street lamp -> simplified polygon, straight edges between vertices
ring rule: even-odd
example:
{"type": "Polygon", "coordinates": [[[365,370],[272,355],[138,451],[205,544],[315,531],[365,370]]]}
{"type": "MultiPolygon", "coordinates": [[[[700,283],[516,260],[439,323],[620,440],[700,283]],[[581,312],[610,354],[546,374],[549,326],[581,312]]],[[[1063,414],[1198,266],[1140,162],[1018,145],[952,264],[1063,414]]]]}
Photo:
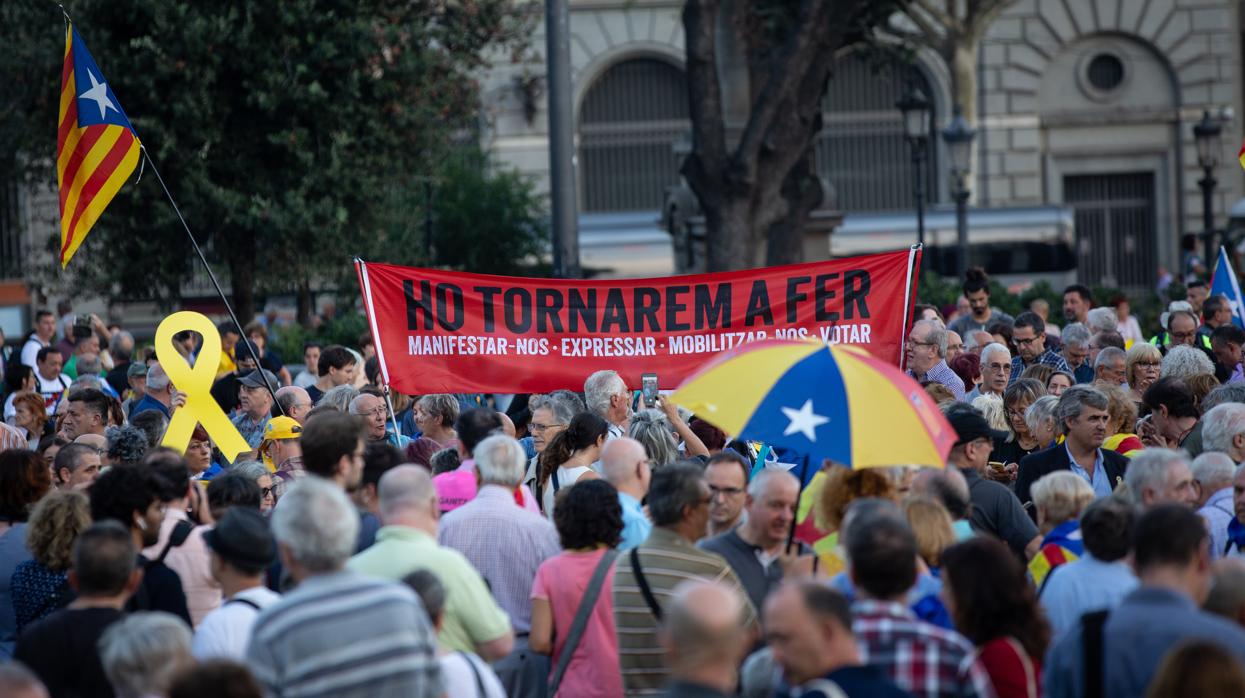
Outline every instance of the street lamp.
{"type": "Polygon", "coordinates": [[[896,101],[896,107],[901,111],[905,134],[911,149],[914,174],[914,194],[916,203],[918,242],[923,245],[924,241],[924,185],[922,167],[925,154],[926,143],[930,130],[931,109],[929,100],[915,84],[910,84],[908,90],[896,101]]]}
{"type": "Polygon", "coordinates": [[[1217,119],[1212,118],[1209,111],[1204,111],[1203,117],[1193,128],[1199,163],[1203,169],[1204,175],[1198,183],[1201,188],[1203,197],[1203,236],[1205,256],[1204,262],[1209,270],[1214,263],[1214,238],[1213,193],[1217,183],[1213,173],[1217,165],[1220,151],[1220,141],[1221,125],[1217,119]]]}
{"type": "Polygon", "coordinates": [[[967,269],[968,247],[967,204],[970,194],[968,179],[970,168],[972,145],[976,132],[963,116],[961,106],[956,104],[953,118],[941,134],[950,156],[952,192],[956,208],[957,240],[957,270],[959,278],[964,278],[967,269]]]}

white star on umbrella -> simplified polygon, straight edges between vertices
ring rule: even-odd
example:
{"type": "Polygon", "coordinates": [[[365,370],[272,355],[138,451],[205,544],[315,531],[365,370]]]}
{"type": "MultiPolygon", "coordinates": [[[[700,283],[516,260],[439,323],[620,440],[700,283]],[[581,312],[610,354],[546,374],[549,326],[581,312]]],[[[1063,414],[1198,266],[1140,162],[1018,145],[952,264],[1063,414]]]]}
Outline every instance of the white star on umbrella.
{"type": "Polygon", "coordinates": [[[790,422],[782,434],[786,436],[800,432],[812,442],[816,442],[816,427],[829,422],[830,418],[813,413],[812,399],[808,399],[799,410],[783,406],[781,410],[790,422]]]}
{"type": "Polygon", "coordinates": [[[115,111],[119,111],[107,94],[107,87],[106,83],[99,82],[88,68],[87,74],[92,86],[89,90],[79,95],[79,99],[90,100],[96,102],[100,110],[100,119],[104,118],[109,108],[115,111]]]}

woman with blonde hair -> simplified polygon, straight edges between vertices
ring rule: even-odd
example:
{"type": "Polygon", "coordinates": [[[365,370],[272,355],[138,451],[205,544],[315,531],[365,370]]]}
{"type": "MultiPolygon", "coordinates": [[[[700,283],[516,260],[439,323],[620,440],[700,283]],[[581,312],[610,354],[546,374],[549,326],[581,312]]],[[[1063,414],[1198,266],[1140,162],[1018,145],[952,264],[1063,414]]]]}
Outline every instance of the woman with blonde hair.
{"type": "Polygon", "coordinates": [[[957,542],[951,518],[942,504],[928,497],[918,495],[909,497],[902,502],[903,511],[917,542],[918,553],[932,573],[936,574],[941,565],[941,555],[944,550],[957,542]]]}
{"type": "Polygon", "coordinates": [[[1185,380],[1193,394],[1195,404],[1200,408],[1202,401],[1210,391],[1221,384],[1216,376],[1210,373],[1198,373],[1186,377],[1185,380]]]}
{"type": "Polygon", "coordinates": [[[1108,416],[1107,430],[1108,436],[1102,447],[1111,450],[1131,458],[1140,452],[1144,447],[1139,437],[1131,432],[1138,418],[1137,407],[1124,387],[1100,381],[1093,385],[1108,397],[1108,416]]]}
{"type": "Polygon", "coordinates": [[[75,596],[67,580],[74,543],[81,532],[91,525],[89,501],[83,493],[73,490],[58,490],[44,497],[35,507],[28,523],[26,541],[33,558],[18,564],[11,578],[11,593],[18,631],[69,603],[75,596]]]}
{"type": "Polygon", "coordinates": [[[1126,362],[1125,375],[1131,398],[1138,405],[1142,404],[1145,391],[1159,378],[1162,364],[1162,356],[1158,348],[1151,344],[1142,342],[1134,344],[1126,353],[1126,362]]]}
{"type": "Polygon", "coordinates": [[[1084,547],[1079,526],[1080,515],[1088,505],[1094,501],[1095,494],[1093,488],[1080,476],[1068,470],[1061,470],[1043,476],[1032,485],[1030,492],[1036,510],[1039,529],[1044,535],[1039,551],[1029,563],[1029,570],[1036,586],[1040,589],[1051,570],[1084,554],[1084,547]]]}

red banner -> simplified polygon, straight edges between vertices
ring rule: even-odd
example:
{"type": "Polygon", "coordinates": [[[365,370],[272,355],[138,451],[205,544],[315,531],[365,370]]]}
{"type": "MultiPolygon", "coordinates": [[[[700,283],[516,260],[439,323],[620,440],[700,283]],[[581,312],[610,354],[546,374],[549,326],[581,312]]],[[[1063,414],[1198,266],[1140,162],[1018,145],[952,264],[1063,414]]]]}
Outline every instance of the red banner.
{"type": "Polygon", "coordinates": [[[360,284],[384,379],[396,390],[410,394],[453,392],[518,393],[571,389],[579,391],[588,375],[604,368],[617,370],[632,389],[639,386],[641,373],[656,372],[662,388],[674,388],[715,355],[745,342],[768,338],[815,337],[828,342],[866,346],[875,356],[900,364],[921,253],[915,249],[846,259],[732,272],[659,278],[591,281],[505,277],[357,262],[360,284]]]}

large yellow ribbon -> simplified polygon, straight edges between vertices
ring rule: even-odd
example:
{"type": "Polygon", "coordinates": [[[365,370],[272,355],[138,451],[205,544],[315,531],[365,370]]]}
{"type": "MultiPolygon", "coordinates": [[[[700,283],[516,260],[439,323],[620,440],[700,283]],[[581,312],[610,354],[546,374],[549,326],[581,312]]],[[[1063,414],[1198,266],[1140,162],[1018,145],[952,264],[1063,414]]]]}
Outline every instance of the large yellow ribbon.
{"type": "Polygon", "coordinates": [[[156,331],[156,351],[159,362],[177,389],[186,395],[186,404],[174,412],[161,445],[185,453],[196,423],[202,424],[226,460],[232,464],[238,454],[252,449],[210,394],[220,360],[221,346],[219,333],[209,318],[197,312],[181,311],[166,317],[156,331]],[[173,335],[187,330],[199,333],[203,338],[203,344],[192,368],[174,346],[173,335]]]}

